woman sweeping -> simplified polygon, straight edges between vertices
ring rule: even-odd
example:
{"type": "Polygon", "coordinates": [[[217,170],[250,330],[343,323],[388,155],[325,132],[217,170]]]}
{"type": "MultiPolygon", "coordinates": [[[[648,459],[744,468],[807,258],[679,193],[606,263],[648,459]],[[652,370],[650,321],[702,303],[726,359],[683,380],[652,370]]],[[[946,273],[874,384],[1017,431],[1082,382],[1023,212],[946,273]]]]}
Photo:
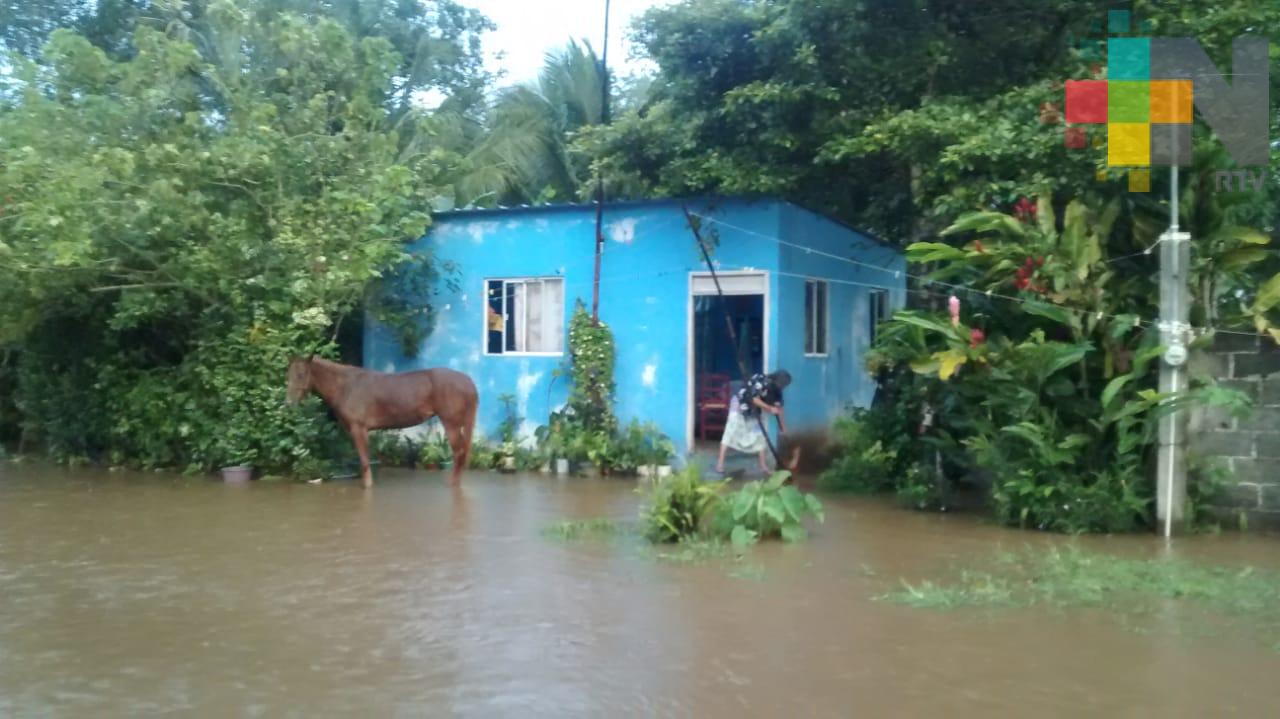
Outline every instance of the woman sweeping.
{"type": "Polygon", "coordinates": [[[722,438],[716,471],[723,474],[727,451],[731,448],[740,452],[757,454],[760,470],[767,475],[770,471],[766,459],[767,440],[762,430],[762,424],[759,420],[762,412],[774,415],[777,419],[780,433],[785,434],[782,393],[792,379],[787,371],[780,369],[770,374],[755,374],[737,393],[731,407],[722,438]]]}

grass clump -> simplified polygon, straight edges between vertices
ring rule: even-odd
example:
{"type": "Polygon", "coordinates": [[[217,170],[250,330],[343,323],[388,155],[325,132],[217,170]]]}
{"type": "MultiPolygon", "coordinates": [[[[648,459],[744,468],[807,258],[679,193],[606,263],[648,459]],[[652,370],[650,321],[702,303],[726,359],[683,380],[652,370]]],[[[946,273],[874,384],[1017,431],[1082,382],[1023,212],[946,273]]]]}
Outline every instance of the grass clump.
{"type": "Polygon", "coordinates": [[[641,512],[641,526],[644,537],[654,544],[675,543],[704,537],[712,516],[720,509],[727,481],[707,481],[703,479],[701,466],[691,464],[667,477],[650,480],[646,488],[639,490],[646,495],[647,500],[641,512]]]}
{"type": "Polygon", "coordinates": [[[602,538],[616,536],[624,530],[613,520],[606,518],[593,518],[582,520],[565,520],[549,526],[543,530],[543,535],[549,538],[565,541],[571,541],[602,538]]]}
{"type": "Polygon", "coordinates": [[[1248,623],[1252,632],[1280,649],[1280,572],[1249,567],[1237,568],[1204,565],[1176,559],[1133,559],[1069,548],[1055,548],[1045,552],[1026,552],[996,557],[994,570],[963,569],[956,579],[944,582],[924,581],[914,585],[903,581],[901,587],[878,598],[918,608],[937,609],[1049,606],[1057,608],[1096,607],[1111,609],[1122,615],[1144,613],[1175,602],[1248,623]]]}

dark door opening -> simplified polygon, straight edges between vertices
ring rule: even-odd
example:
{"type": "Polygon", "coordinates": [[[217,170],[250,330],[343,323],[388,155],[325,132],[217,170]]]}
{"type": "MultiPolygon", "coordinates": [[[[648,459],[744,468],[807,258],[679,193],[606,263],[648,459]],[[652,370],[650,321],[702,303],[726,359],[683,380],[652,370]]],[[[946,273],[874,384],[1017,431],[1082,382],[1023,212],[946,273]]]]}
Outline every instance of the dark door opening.
{"type": "Polygon", "coordinates": [[[739,356],[750,374],[763,371],[764,296],[759,294],[725,296],[699,295],[694,297],[694,428],[696,441],[718,441],[732,405],[731,397],[742,382],[739,356]],[[736,348],[729,334],[721,307],[722,300],[727,308],[738,339],[736,348]]]}

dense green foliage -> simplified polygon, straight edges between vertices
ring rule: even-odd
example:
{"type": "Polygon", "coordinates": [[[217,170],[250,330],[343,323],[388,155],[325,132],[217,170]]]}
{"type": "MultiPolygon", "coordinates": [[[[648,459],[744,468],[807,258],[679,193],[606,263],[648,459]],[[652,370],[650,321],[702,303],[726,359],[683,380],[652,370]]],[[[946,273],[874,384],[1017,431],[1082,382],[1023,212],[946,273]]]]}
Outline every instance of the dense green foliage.
{"type": "Polygon", "coordinates": [[[767,481],[751,481],[735,492],[727,492],[728,481],[704,481],[700,465],[692,464],[668,477],[653,480],[640,490],[646,497],[641,516],[641,527],[646,538],[655,543],[694,542],[708,540],[731,543],[736,546],[749,545],[761,539],[779,538],[788,542],[801,541],[808,535],[803,522],[808,516],[823,520],[823,507],[816,497],[804,494],[788,482],[791,473],[784,471],[775,472],[767,481]]]}
{"type": "MultiPolygon", "coordinates": [[[[288,468],[335,444],[331,423],[319,422],[315,401],[300,413],[283,408],[283,371],[291,354],[333,353],[341,324],[359,313],[367,293],[387,271],[409,261],[404,242],[424,232],[434,188],[453,160],[413,139],[431,131],[428,120],[411,115],[392,126],[386,119],[401,60],[385,38],[356,39],[334,20],[285,14],[260,22],[246,6],[220,1],[209,5],[202,48],[189,41],[191,30],[176,16],[161,30],[139,24],[128,59],[116,60],[68,30],[54,33],[38,63],[16,58],[0,112],[0,192],[6,203],[1,220],[0,343],[17,348],[17,404],[29,439],[42,441],[55,456],[85,455],[143,464],[206,467],[246,461],[269,469],[288,468]]],[[[413,322],[428,321],[418,305],[413,322]]]]}
{"type": "MultiPolygon", "coordinates": [[[[910,499],[936,482],[937,452],[951,480],[971,475],[987,483],[995,515],[1005,523],[1061,531],[1128,531],[1152,522],[1154,486],[1147,478],[1158,419],[1167,412],[1196,403],[1219,404],[1239,413],[1247,404],[1241,394],[1203,382],[1181,396],[1163,395],[1155,391],[1155,363],[1162,351],[1158,332],[1139,316],[1152,316],[1155,289],[1149,276],[1127,272],[1112,257],[1150,240],[1142,207],[1114,198],[1098,209],[1076,199],[1060,207],[1043,195],[1035,212],[1018,217],[991,212],[966,215],[942,234],[961,243],[919,243],[908,248],[908,259],[937,268],[931,276],[972,289],[953,299],[954,317],[907,310],[883,327],[868,362],[887,377],[894,409],[875,412],[876,424],[854,419],[841,432],[847,454],[828,474],[828,481],[840,481],[869,464],[910,499]],[[923,430],[926,405],[934,418],[923,430]]],[[[1230,232],[1244,244],[1268,242],[1258,233],[1237,229],[1230,232]]]]}
{"type": "Polygon", "coordinates": [[[691,465],[665,478],[651,480],[648,485],[640,490],[646,498],[641,514],[641,526],[645,537],[654,543],[672,543],[701,536],[707,529],[712,516],[720,507],[727,482],[703,480],[701,469],[698,465],[691,465]]]}
{"type": "Polygon", "coordinates": [[[811,515],[820,522],[824,520],[823,506],[815,496],[801,493],[794,485],[789,483],[790,473],[784,470],[776,472],[766,481],[750,481],[736,492],[726,497],[712,521],[713,530],[717,536],[725,537],[736,546],[748,545],[762,539],[779,538],[787,542],[801,541],[808,536],[803,521],[811,515]]]}
{"type": "MultiPolygon", "coordinates": [[[[928,237],[966,210],[1010,207],[1018,198],[1045,191],[1074,196],[1091,187],[1105,153],[1067,150],[1061,118],[1064,79],[1095,77],[1094,58],[1081,51],[1079,40],[1104,40],[1108,3],[1097,0],[1056,0],[1034,3],[1015,0],[962,4],[940,0],[835,0],[823,3],[763,0],[689,0],[649,11],[638,24],[636,38],[660,68],[646,103],[605,127],[584,131],[578,150],[597,159],[613,193],[678,195],[703,192],[779,194],[901,242],[928,237]]],[[[1246,31],[1270,37],[1274,58],[1280,50],[1280,9],[1273,3],[1213,0],[1172,3],[1138,0],[1132,8],[1154,36],[1197,37],[1213,59],[1228,73],[1231,40],[1246,31]]],[[[1279,78],[1273,77],[1272,102],[1280,105],[1279,78]]],[[[1119,186],[1124,178],[1118,174],[1105,184],[1119,186]]],[[[1274,214],[1264,197],[1256,205],[1274,214]]]]}

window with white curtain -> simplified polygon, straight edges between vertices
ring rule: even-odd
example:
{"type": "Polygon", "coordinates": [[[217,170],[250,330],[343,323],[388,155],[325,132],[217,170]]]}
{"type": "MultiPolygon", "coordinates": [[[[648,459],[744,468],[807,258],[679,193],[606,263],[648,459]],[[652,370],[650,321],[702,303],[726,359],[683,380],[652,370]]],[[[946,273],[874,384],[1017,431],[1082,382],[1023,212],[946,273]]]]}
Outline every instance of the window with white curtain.
{"type": "Polygon", "coordinates": [[[562,278],[521,278],[486,281],[486,354],[559,354],[563,353],[564,317],[564,287],[562,278]]]}

